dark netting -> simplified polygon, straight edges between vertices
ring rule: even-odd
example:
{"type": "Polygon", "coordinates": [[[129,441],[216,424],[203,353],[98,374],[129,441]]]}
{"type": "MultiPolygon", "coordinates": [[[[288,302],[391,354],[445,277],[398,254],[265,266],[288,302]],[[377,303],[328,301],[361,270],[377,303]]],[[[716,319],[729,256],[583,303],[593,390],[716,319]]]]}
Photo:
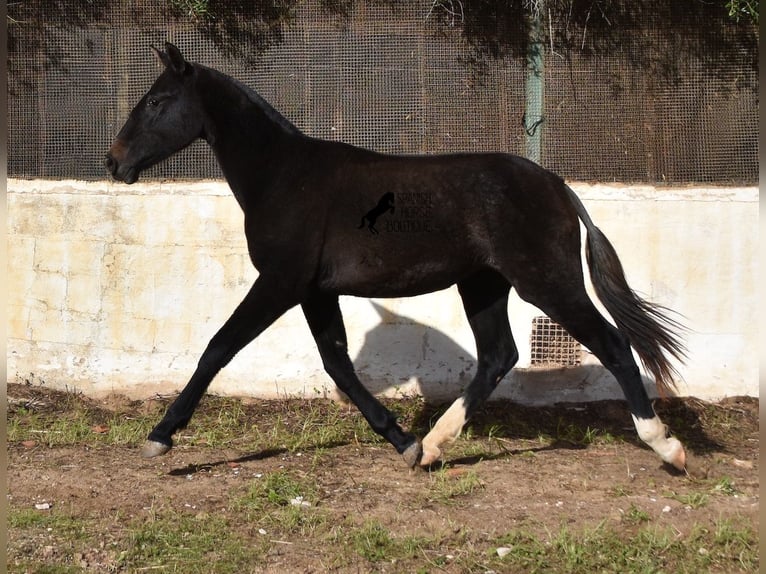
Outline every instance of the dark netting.
{"type": "MultiPolygon", "coordinates": [[[[527,136],[524,129],[526,65],[530,12],[519,3],[434,0],[408,2],[348,0],[341,2],[210,2],[216,20],[196,21],[172,10],[172,2],[109,3],[104,0],[30,0],[9,6],[9,175],[17,177],[104,179],[103,156],[131,108],[160,72],[148,47],[168,40],[179,46],[188,58],[222,70],[249,84],[306,133],[386,152],[427,153],[462,151],[505,151],[525,155],[527,136]]],[[[756,182],[758,170],[757,29],[728,21],[724,8],[693,2],[614,2],[595,10],[592,4],[549,0],[543,19],[545,54],[544,122],[537,128],[542,139],[542,163],[568,179],[657,183],[756,182]]],[[[220,172],[206,144],[199,142],[147,173],[144,178],[221,178],[220,172]]]]}

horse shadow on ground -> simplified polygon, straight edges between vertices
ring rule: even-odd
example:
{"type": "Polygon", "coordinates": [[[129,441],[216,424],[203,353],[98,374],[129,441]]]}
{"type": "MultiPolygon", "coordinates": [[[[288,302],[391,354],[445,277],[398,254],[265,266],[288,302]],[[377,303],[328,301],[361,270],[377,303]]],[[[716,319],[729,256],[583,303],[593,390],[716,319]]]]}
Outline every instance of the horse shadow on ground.
{"type": "MultiPolygon", "coordinates": [[[[626,402],[620,399],[590,401],[572,400],[566,395],[577,396],[592,381],[607,378],[612,381],[617,397],[621,394],[618,384],[601,365],[546,369],[515,369],[501,381],[500,386],[514,385],[514,395],[518,400],[490,398],[465,426],[475,436],[508,439],[536,439],[547,436],[549,443],[543,450],[558,448],[583,448],[588,436],[609,435],[637,446],[646,447],[637,436],[626,402]],[[570,388],[562,387],[562,380],[575,381],[570,388]],[[550,400],[539,406],[540,398],[550,393],[550,400]],[[563,370],[572,371],[565,377],[556,377],[563,370]]],[[[464,348],[446,333],[405,316],[396,314],[372,302],[382,320],[365,335],[364,342],[354,361],[359,378],[372,394],[389,396],[406,383],[415,380],[419,394],[423,399],[421,407],[412,420],[401,421],[420,437],[424,436],[451,402],[460,395],[470,382],[476,369],[474,353],[464,348]],[[400,351],[399,356],[391,356],[391,348],[400,351]]],[[[706,433],[698,412],[683,398],[671,397],[655,401],[655,410],[675,435],[697,455],[723,450],[723,446],[706,433]]],[[[391,410],[397,411],[395,399],[384,399],[391,410]]],[[[652,386],[647,378],[645,382],[651,394],[652,386]]]]}

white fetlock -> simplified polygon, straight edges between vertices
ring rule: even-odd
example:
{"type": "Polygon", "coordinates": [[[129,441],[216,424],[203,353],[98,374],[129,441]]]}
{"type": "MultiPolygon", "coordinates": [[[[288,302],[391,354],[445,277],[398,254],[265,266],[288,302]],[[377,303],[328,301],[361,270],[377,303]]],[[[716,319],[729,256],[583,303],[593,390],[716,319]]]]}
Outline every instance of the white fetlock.
{"type": "Polygon", "coordinates": [[[442,452],[440,448],[432,444],[427,444],[425,438],[422,444],[422,455],[419,464],[424,467],[429,466],[437,461],[441,458],[442,452]]]}
{"type": "Polygon", "coordinates": [[[449,408],[439,419],[433,428],[422,441],[423,454],[420,463],[421,466],[428,466],[439,460],[442,454],[442,446],[455,441],[458,437],[466,420],[466,410],[464,398],[459,398],[449,408]]]}
{"type": "Polygon", "coordinates": [[[634,423],[640,438],[656,452],[663,461],[672,465],[679,470],[684,470],[686,465],[686,456],[683,446],[679,440],[674,437],[667,437],[667,428],[655,414],[655,417],[648,419],[643,419],[633,416],[634,423]]]}

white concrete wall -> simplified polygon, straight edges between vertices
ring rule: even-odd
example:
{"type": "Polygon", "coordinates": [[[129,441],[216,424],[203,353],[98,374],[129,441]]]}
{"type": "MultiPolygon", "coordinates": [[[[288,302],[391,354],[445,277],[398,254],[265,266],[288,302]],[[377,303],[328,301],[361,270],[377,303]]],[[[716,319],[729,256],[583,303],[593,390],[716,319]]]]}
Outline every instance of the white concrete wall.
{"type": "MultiPolygon", "coordinates": [[[[171,392],[185,385],[205,345],[248,290],[257,275],[249,263],[242,228],[242,214],[224,182],[150,183],[131,186],[101,182],[8,180],[8,380],[40,380],[51,386],[75,388],[90,394],[117,392],[139,397],[171,392]]],[[[689,362],[681,368],[680,393],[708,399],[758,394],[757,302],[758,188],[664,188],[574,184],[595,221],[614,242],[634,290],[683,314],[689,329],[689,362]]],[[[391,394],[417,392],[435,400],[454,396],[470,380],[475,364],[475,347],[454,288],[426,296],[399,300],[342,299],[352,356],[362,379],[375,391],[391,394]]],[[[335,396],[334,386],[324,372],[300,310],[294,308],[240,354],[214,381],[211,392],[272,398],[287,395],[335,396]]],[[[508,312],[521,355],[518,369],[504,380],[495,395],[533,404],[621,397],[615,381],[591,358],[577,368],[550,370],[528,369],[531,318],[542,313],[513,296],[508,312]]]]}

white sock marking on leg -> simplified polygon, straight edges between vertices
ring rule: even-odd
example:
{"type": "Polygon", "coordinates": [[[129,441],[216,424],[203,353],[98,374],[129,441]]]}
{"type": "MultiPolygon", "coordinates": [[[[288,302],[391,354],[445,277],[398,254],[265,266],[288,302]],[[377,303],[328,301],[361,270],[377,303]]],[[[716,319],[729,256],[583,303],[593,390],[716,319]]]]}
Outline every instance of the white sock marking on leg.
{"type": "Polygon", "coordinates": [[[423,456],[421,460],[421,465],[429,465],[436,461],[441,455],[441,447],[446,443],[452,442],[457,439],[466,421],[466,407],[464,398],[462,397],[455,401],[439,419],[433,428],[422,441],[423,452],[423,456]]]}
{"type": "Polygon", "coordinates": [[[662,460],[671,464],[682,470],[685,465],[685,455],[683,447],[678,439],[666,436],[667,431],[666,427],[656,414],[654,418],[648,419],[644,419],[633,416],[634,423],[639,436],[648,445],[660,456],[662,460]]]}

